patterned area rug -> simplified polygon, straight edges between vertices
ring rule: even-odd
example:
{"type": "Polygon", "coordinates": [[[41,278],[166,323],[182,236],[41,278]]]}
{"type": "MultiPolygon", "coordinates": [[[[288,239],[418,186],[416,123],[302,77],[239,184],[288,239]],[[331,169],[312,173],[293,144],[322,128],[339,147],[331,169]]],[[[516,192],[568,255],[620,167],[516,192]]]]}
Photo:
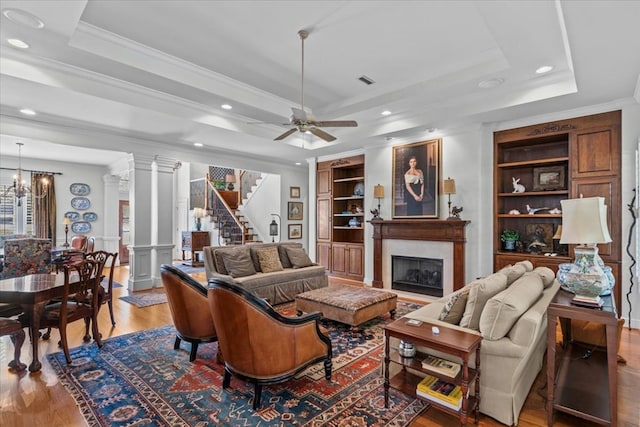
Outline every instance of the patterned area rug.
{"type": "Polygon", "coordinates": [[[186,265],[182,264],[182,262],[178,261],[177,261],[173,263],[174,267],[182,271],[187,274],[191,274],[204,272],[206,268],[202,267],[193,267],[186,265]]]}
{"type": "MultiPolygon", "coordinates": [[[[102,350],[92,345],[71,349],[72,364],[67,366],[62,351],[47,356],[61,382],[75,399],[89,426],[266,426],[302,425],[309,426],[407,426],[429,405],[391,389],[388,409],[384,409],[383,380],[381,370],[383,354],[383,334],[381,326],[390,320],[386,314],[363,324],[364,334],[350,333],[348,326],[329,321],[324,324],[329,329],[333,346],[333,372],[331,384],[324,379],[322,363],[315,365],[288,382],[263,388],[261,410],[252,410],[253,386],[232,377],[230,390],[222,389],[223,366],[216,363],[217,343],[200,345],[195,363],[188,362],[189,346],[184,344],[179,351],[173,350],[175,331],[172,325],[105,340],[102,350]],[[364,339],[370,333],[374,339],[364,339]]],[[[419,305],[398,302],[398,316],[415,309],[419,305]]],[[[291,315],[294,311],[290,303],[284,312],[291,315]]]]}
{"type": "Polygon", "coordinates": [[[167,298],[165,292],[142,292],[140,293],[135,293],[131,295],[121,296],[120,299],[126,302],[137,306],[141,308],[150,306],[158,304],[167,303],[167,298]]]}

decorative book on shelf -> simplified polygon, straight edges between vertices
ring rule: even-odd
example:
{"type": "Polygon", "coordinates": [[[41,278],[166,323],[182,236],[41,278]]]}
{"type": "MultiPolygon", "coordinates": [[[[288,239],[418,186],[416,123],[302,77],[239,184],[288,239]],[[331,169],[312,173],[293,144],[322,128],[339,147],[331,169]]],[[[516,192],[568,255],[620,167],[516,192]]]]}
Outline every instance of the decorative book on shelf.
{"type": "Polygon", "coordinates": [[[461,387],[456,385],[428,375],[417,385],[416,392],[417,395],[438,403],[449,408],[456,410],[460,409],[462,402],[462,391],[461,387]]]}
{"type": "Polygon", "coordinates": [[[461,365],[457,363],[431,355],[428,355],[422,362],[422,368],[437,373],[441,374],[446,375],[453,378],[458,374],[461,368],[461,365]]]}

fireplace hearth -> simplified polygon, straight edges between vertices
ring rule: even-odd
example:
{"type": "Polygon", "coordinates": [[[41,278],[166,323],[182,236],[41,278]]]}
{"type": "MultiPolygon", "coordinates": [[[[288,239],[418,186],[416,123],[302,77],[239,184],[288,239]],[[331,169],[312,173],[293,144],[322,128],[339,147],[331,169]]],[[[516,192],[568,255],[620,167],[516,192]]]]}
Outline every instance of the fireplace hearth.
{"type": "Polygon", "coordinates": [[[392,256],[392,289],[437,297],[443,297],[443,283],[442,279],[443,271],[443,259],[424,258],[403,256],[392,256]]]}

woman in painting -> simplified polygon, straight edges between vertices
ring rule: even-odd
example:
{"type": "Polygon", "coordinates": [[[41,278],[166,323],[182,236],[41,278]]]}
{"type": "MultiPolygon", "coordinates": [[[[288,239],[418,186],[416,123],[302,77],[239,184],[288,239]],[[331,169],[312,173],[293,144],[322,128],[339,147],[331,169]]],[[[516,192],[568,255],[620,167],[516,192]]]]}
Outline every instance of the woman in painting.
{"type": "Polygon", "coordinates": [[[424,176],[422,170],[416,168],[417,164],[417,160],[415,156],[411,156],[409,160],[409,169],[405,172],[404,177],[406,190],[405,195],[405,199],[407,207],[407,215],[410,216],[423,214],[422,209],[422,204],[424,193],[424,176]]]}

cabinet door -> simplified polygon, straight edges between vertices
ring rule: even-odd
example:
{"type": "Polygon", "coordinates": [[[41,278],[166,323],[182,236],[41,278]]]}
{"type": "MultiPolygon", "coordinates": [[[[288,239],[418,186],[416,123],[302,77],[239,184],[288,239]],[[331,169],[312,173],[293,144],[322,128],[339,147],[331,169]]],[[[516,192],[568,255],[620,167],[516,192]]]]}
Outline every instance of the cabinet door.
{"type": "Polygon", "coordinates": [[[331,228],[332,224],[331,211],[331,198],[318,198],[317,203],[317,240],[331,240],[331,228]]]}
{"type": "Polygon", "coordinates": [[[621,158],[620,153],[620,140],[619,131],[617,126],[612,126],[603,128],[590,129],[574,133],[571,139],[572,173],[572,179],[591,177],[619,175],[621,158]]]}
{"type": "Polygon", "coordinates": [[[317,170],[317,196],[326,196],[331,194],[331,169],[325,170],[317,170]]]}
{"type": "Polygon", "coordinates": [[[348,250],[347,245],[343,244],[338,244],[334,243],[331,248],[331,261],[332,259],[331,272],[339,274],[343,274],[343,275],[347,273],[348,257],[348,250]]]}
{"type": "Polygon", "coordinates": [[[348,248],[347,258],[348,262],[347,269],[347,274],[361,278],[363,275],[363,251],[363,245],[349,245],[348,248]]]}
{"type": "Polygon", "coordinates": [[[323,243],[317,242],[317,258],[316,262],[321,265],[327,270],[331,270],[331,243],[323,243]]]}

